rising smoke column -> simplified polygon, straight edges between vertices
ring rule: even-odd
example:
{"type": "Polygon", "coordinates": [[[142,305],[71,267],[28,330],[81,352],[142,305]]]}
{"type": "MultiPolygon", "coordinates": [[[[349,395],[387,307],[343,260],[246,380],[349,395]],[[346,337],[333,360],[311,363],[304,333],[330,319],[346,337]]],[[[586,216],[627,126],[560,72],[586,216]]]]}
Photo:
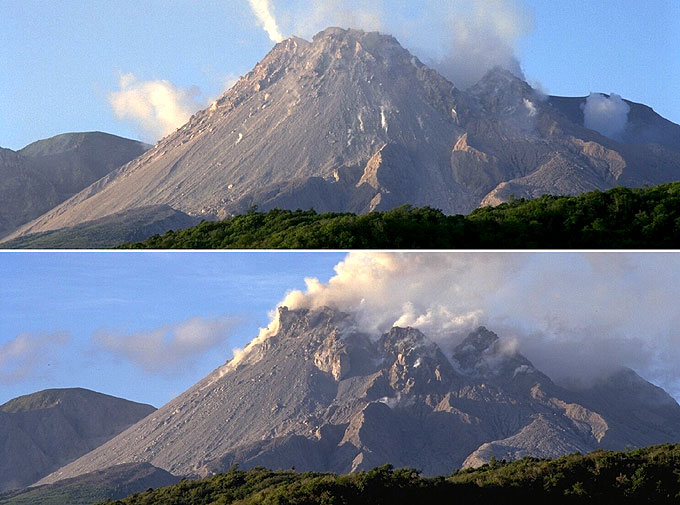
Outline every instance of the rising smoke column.
{"type": "Polygon", "coordinates": [[[597,131],[603,135],[613,139],[620,139],[625,130],[628,123],[628,114],[630,110],[630,106],[618,95],[613,93],[608,97],[599,93],[591,93],[587,98],[585,104],[582,105],[584,116],[584,127],[597,131]]]}
{"type": "MultiPolygon", "coordinates": [[[[306,278],[306,290],[289,292],[279,304],[293,309],[329,306],[353,315],[358,329],[376,338],[394,325],[416,327],[437,342],[447,355],[462,338],[479,325],[484,325],[512,343],[540,369],[556,380],[593,380],[627,365],[677,396],[680,392],[680,371],[676,368],[680,357],[680,314],[677,310],[677,301],[680,297],[680,256],[676,254],[560,253],[375,253],[353,252],[335,267],[335,275],[326,283],[306,278]]],[[[275,315],[269,328],[262,331],[256,343],[277,333],[278,321],[275,315]]]]}
{"type": "Polygon", "coordinates": [[[521,2],[510,2],[506,0],[461,0],[452,2],[430,2],[436,14],[441,15],[445,23],[442,33],[436,33],[446,44],[443,48],[443,54],[432,58],[433,66],[459,88],[465,89],[475,84],[490,70],[496,67],[504,68],[523,80],[524,76],[516,50],[517,42],[529,32],[532,24],[531,17],[521,6],[521,2]],[[437,9],[436,4],[442,4],[437,9]]]}
{"type": "Polygon", "coordinates": [[[258,19],[259,23],[268,35],[271,40],[276,43],[281,42],[284,38],[280,31],[276,20],[272,12],[272,9],[269,0],[248,0],[251,8],[253,12],[258,19]]]}

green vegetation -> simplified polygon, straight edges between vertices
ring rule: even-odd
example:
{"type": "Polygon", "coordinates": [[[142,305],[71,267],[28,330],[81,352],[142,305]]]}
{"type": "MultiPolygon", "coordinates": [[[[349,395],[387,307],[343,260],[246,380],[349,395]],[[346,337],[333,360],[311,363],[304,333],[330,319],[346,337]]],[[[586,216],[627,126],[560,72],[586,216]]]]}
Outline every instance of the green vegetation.
{"type": "Polygon", "coordinates": [[[357,474],[341,475],[287,471],[274,471],[258,468],[246,472],[233,468],[227,473],[200,480],[183,480],[177,485],[136,494],[111,503],[118,505],[256,505],[373,505],[477,503],[532,503],[635,504],[650,503],[663,504],[680,502],[680,444],[668,444],[625,452],[597,451],[587,455],[572,455],[549,461],[530,458],[508,463],[494,461],[477,469],[460,470],[447,477],[424,478],[412,469],[395,470],[388,465],[357,474]]]}
{"type": "Polygon", "coordinates": [[[438,210],[405,206],[388,211],[357,215],[346,213],[332,213],[318,214],[313,211],[272,210],[264,213],[256,210],[218,222],[203,222],[195,227],[154,236],[143,242],[123,245],[122,248],[190,248],[199,249],[244,248],[378,249],[407,248],[411,249],[506,248],[680,248],[680,181],[649,188],[634,189],[620,187],[603,192],[595,191],[573,197],[543,196],[533,200],[515,200],[498,206],[478,209],[466,216],[447,216],[438,210]]]}
{"type": "Polygon", "coordinates": [[[84,485],[75,485],[62,488],[47,488],[40,487],[15,495],[8,493],[4,495],[0,495],[0,505],[87,505],[98,502],[112,496],[120,496],[117,488],[113,486],[106,486],[96,487],[84,485]]]}
{"type": "Polygon", "coordinates": [[[39,249],[50,248],[54,249],[71,248],[109,248],[121,243],[141,240],[153,233],[166,230],[172,227],[180,228],[197,224],[198,220],[164,205],[155,205],[126,210],[98,219],[86,222],[70,227],[26,235],[3,243],[0,247],[21,249],[32,248],[39,249]]]}
{"type": "Polygon", "coordinates": [[[157,487],[166,486],[177,483],[180,479],[161,469],[154,467],[148,463],[129,463],[110,467],[104,470],[98,471],[59,481],[53,484],[45,485],[12,491],[0,494],[0,505],[89,505],[108,499],[119,499],[148,488],[152,486],[157,487]]]}

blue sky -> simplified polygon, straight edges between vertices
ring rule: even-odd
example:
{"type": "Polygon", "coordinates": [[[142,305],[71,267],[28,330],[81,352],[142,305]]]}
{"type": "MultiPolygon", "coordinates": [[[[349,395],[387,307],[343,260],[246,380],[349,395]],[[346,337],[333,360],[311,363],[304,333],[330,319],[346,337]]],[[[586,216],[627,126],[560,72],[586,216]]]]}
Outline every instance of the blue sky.
{"type": "Polygon", "coordinates": [[[117,252],[83,253],[22,253],[0,252],[0,404],[18,395],[52,387],[83,387],[160,406],[230,358],[233,347],[241,347],[256,335],[260,326],[269,324],[268,314],[290,289],[304,287],[304,277],[311,275],[326,280],[334,273],[332,267],[345,255],[334,253],[155,253],[117,252]],[[165,345],[150,350],[155,359],[168,366],[153,370],[124,354],[109,352],[93,338],[104,331],[122,340],[127,336],[142,342],[154,329],[170,329],[197,318],[205,323],[197,329],[204,333],[217,326],[216,333],[204,352],[179,349],[165,345]],[[15,345],[24,335],[22,346],[15,345]],[[179,356],[168,355],[178,350],[179,356]]]}
{"type": "MultiPolygon", "coordinates": [[[[120,103],[115,115],[111,94],[122,90],[121,76],[128,76],[127,89],[149,90],[143,83],[163,83],[185,107],[172,117],[182,117],[220,95],[235,78],[251,69],[273,45],[246,0],[49,0],[0,0],[0,146],[17,149],[35,140],[70,131],[100,130],[153,142],[169,129],[139,124],[120,103]]],[[[354,0],[270,0],[271,11],[283,36],[297,33],[307,37],[328,25],[356,26],[393,32],[400,41],[425,61],[460,48],[453,39],[469,26],[474,26],[492,48],[496,36],[514,52],[529,82],[540,84],[548,93],[583,96],[591,92],[614,92],[630,100],[646,103],[669,119],[680,123],[680,2],[673,0],[602,2],[579,0],[548,2],[541,0],[368,0],[361,2],[354,0]],[[463,24],[455,24],[455,15],[463,24]]]]}

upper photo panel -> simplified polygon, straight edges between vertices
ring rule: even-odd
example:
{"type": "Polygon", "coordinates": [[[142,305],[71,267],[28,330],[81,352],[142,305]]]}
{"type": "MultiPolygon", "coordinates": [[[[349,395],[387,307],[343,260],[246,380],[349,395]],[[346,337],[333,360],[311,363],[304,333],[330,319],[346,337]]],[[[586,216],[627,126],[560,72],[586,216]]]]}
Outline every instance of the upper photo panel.
{"type": "Polygon", "coordinates": [[[168,1],[11,0],[0,3],[1,57],[5,71],[0,90],[0,248],[193,248],[431,249],[680,248],[680,60],[674,47],[680,47],[680,4],[674,0],[660,0],[644,7],[629,0],[610,6],[573,0],[556,4],[539,0],[363,1],[260,0],[168,1]]]}

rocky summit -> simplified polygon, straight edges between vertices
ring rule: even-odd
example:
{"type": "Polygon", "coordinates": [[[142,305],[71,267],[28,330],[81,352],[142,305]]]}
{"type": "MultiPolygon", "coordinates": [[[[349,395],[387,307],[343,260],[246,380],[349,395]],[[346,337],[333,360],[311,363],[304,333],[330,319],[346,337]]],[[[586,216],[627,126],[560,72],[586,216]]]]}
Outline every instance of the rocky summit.
{"type": "Polygon", "coordinates": [[[480,327],[448,351],[417,329],[396,327],[379,336],[359,332],[351,315],[329,308],[289,310],[281,307],[270,337],[258,337],[241,353],[165,406],[100,447],[42,480],[47,483],[123,463],[144,461],[178,475],[206,475],[226,470],[237,463],[242,469],[260,465],[272,468],[342,472],[353,472],[387,463],[417,468],[430,475],[445,474],[463,466],[477,466],[491,459],[514,459],[529,456],[544,458],[601,448],[619,449],[680,440],[680,406],[667,394],[626,368],[585,390],[569,390],[557,385],[502,338],[480,327]]]}
{"type": "Polygon", "coordinates": [[[680,180],[680,127],[661,118],[647,106],[630,102],[627,128],[616,140],[584,127],[583,106],[587,100],[544,96],[506,70],[494,69],[473,87],[464,91],[424,64],[389,35],[329,27],[309,41],[294,37],[277,44],[256,67],[207,108],[195,114],[187,123],[144,154],[15,232],[15,236],[65,227],[137,207],[165,204],[188,215],[214,219],[245,211],[255,204],[262,210],[277,208],[362,212],[388,209],[402,204],[427,205],[451,213],[466,213],[481,205],[496,204],[513,197],[534,197],[545,193],[572,194],[619,185],[636,186],[680,180]]]}

